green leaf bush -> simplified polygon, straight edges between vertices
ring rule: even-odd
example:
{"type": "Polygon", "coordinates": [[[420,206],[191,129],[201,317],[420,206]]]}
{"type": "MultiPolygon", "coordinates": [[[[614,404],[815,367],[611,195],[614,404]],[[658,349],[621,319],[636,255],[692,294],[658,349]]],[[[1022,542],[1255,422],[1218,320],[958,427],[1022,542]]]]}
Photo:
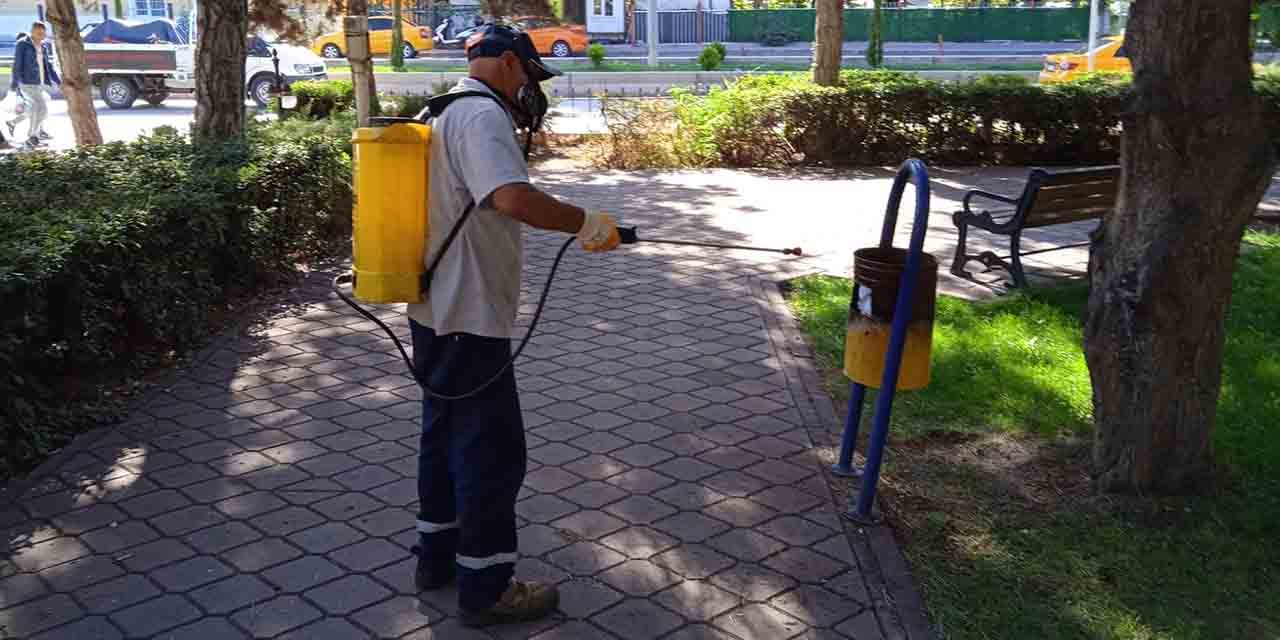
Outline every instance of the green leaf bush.
{"type": "MultiPolygon", "coordinates": [[[[931,82],[911,73],[875,70],[847,70],[834,88],[815,85],[806,74],[774,74],[745,76],[703,96],[674,90],[675,133],[665,138],[671,146],[655,166],[669,166],[673,156],[679,166],[776,167],[794,165],[857,166],[896,164],[909,156],[949,164],[1110,164],[1118,159],[1130,85],[1127,77],[1097,73],[1074,83],[1035,85],[1020,77],[991,75],[964,82],[931,82]]],[[[1280,113],[1280,82],[1271,70],[1261,71],[1255,84],[1269,113],[1280,113]]],[[[626,118],[612,118],[607,124],[618,133],[654,128],[626,118]]],[[[655,117],[653,110],[633,110],[637,117],[655,117]]],[[[1280,141],[1280,118],[1271,118],[1278,128],[1270,134],[1280,141]]],[[[638,168],[633,153],[628,156],[628,168],[638,168]]],[[[617,154],[600,153],[599,158],[621,157],[617,154]]]]}
{"type": "Polygon", "coordinates": [[[0,181],[20,188],[0,190],[0,452],[0,478],[25,469],[95,422],[94,407],[104,407],[102,392],[141,367],[195,349],[231,310],[232,302],[280,282],[306,262],[341,252],[349,239],[351,219],[349,140],[314,134],[286,140],[269,126],[257,125],[245,141],[197,148],[170,128],[129,143],[114,143],[60,154],[36,153],[0,157],[0,181]]]}

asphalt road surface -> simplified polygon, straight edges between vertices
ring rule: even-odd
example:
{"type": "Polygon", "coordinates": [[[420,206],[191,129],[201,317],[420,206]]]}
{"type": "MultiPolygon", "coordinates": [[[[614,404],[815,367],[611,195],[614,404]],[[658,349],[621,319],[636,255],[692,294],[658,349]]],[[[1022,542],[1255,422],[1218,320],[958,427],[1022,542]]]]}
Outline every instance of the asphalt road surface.
{"type": "MultiPolygon", "coordinates": [[[[112,110],[100,102],[96,102],[100,129],[106,142],[134,140],[141,135],[163,126],[173,127],[186,134],[194,120],[195,100],[170,99],[157,108],[141,103],[129,110],[112,110]]],[[[555,130],[567,133],[585,133],[605,130],[599,116],[600,101],[591,99],[561,100],[556,109],[555,130]]],[[[45,147],[54,150],[66,150],[74,147],[74,133],[64,100],[50,100],[50,118],[45,129],[53,138],[45,147]]],[[[18,125],[16,139],[26,139],[26,123],[18,125]]],[[[18,153],[12,149],[0,153],[18,153]]]]}

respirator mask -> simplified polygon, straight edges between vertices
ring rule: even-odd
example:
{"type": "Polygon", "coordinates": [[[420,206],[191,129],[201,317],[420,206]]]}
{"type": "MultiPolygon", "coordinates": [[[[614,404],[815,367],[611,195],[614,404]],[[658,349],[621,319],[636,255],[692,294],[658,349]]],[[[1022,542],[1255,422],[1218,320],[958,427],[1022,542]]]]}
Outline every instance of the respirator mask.
{"type": "Polygon", "coordinates": [[[542,82],[561,75],[560,71],[543,63],[530,37],[521,30],[506,25],[486,24],[479,28],[466,44],[468,60],[486,56],[500,56],[507,52],[515,54],[520,60],[526,79],[525,84],[520,87],[513,101],[509,101],[510,110],[517,126],[530,134],[534,133],[542,126],[549,108],[549,101],[541,86],[542,82]]]}

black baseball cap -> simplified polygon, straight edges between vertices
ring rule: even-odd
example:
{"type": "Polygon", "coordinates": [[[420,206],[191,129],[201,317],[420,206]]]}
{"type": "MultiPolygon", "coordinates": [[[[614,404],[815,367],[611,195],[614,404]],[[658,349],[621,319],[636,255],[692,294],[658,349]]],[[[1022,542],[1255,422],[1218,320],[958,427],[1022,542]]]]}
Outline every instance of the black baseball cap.
{"type": "Polygon", "coordinates": [[[541,59],[527,33],[510,26],[490,23],[480,26],[475,33],[467,40],[465,47],[468,60],[484,57],[498,57],[508,51],[515,53],[522,61],[526,62],[534,81],[542,82],[562,75],[562,71],[546,65],[541,59]]]}

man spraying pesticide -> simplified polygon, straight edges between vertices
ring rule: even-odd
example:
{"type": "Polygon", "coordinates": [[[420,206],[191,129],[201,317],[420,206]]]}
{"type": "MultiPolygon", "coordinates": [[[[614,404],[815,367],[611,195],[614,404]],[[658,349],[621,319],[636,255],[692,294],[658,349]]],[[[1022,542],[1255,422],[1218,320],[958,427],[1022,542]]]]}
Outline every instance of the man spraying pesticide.
{"type": "MultiPolygon", "coordinates": [[[[334,290],[347,304],[388,333],[424,394],[419,461],[419,500],[416,584],[422,590],[436,589],[458,580],[460,621],[474,627],[535,619],[551,613],[559,603],[555,586],[513,580],[517,552],[516,501],[526,471],[526,443],[513,366],[536,327],[562,256],[575,243],[592,253],[639,241],[635,228],[618,228],[611,217],[567,204],[530,186],[526,159],[532,137],[541,125],[549,106],[539,83],[560,74],[542,63],[528,35],[508,26],[484,25],[466,44],[470,74],[449,93],[434,97],[418,118],[383,118],[353,134],[356,199],[353,241],[353,273],[334,279],[334,290]],[[513,354],[511,346],[520,294],[523,259],[522,225],[572,234],[557,253],[528,330],[513,354]],[[373,303],[407,302],[413,343],[412,362],[390,327],[343,292],[339,284],[351,281],[356,299],[373,303]],[[515,131],[524,131],[523,152],[515,131]]],[[[674,244],[757,250],[799,255],[800,249],[769,249],[673,240],[647,240],[674,244]]]]}
{"type": "MultiPolygon", "coordinates": [[[[555,586],[513,580],[517,543],[515,503],[526,472],[526,443],[510,348],[519,302],[523,261],[522,225],[574,234],[583,249],[594,252],[612,250],[622,242],[613,218],[602,213],[589,213],[532,187],[526,160],[529,145],[549,107],[539,83],[561,74],[542,63],[528,35],[507,26],[485,25],[466,44],[470,74],[450,92],[432,99],[425,116],[389,126],[357,130],[354,137],[357,199],[354,246],[355,296],[371,302],[407,302],[413,345],[412,373],[424,391],[419,463],[419,502],[416,583],[420,590],[436,589],[458,580],[460,621],[471,627],[535,619],[553,612],[559,601],[555,586]],[[525,149],[517,143],[516,129],[525,132],[525,149]],[[391,264],[408,256],[411,264],[391,264]]],[[[367,317],[373,317],[339,291],[340,296],[367,317]]]]}

